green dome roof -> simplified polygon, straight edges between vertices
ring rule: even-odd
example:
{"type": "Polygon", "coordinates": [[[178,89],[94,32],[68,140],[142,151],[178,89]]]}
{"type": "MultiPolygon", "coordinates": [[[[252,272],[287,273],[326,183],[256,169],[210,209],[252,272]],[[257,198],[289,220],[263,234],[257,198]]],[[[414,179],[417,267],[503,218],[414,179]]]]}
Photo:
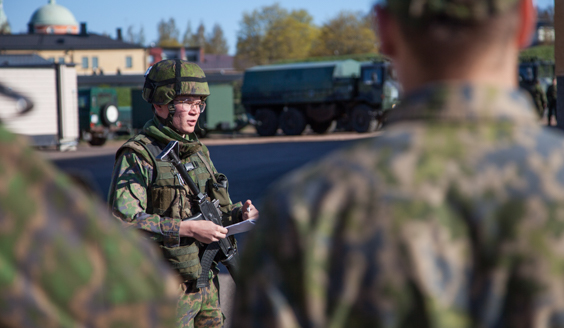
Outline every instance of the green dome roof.
{"type": "Polygon", "coordinates": [[[73,14],[66,8],[55,3],[55,0],[50,0],[48,4],[42,7],[35,11],[30,20],[30,24],[37,25],[74,25],[79,26],[73,14]]]}

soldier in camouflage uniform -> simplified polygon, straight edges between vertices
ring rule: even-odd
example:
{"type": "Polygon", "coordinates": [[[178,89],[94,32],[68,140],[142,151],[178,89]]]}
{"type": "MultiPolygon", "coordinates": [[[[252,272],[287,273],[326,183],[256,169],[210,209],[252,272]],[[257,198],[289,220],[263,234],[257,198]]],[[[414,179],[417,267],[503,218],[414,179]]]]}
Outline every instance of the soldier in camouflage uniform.
{"type": "Polygon", "coordinates": [[[179,141],[179,156],[183,164],[192,164],[194,168],[189,173],[202,192],[219,201],[224,226],[258,217],[258,212],[251,202],[232,204],[227,191],[227,178],[216,170],[210,158],[208,149],[199,141],[194,132],[200,113],[205,109],[205,99],[210,94],[204,73],[196,64],[181,60],[165,60],[154,65],[147,72],[142,98],[153,104],[154,118],[146,123],[142,131],[127,142],[117,151],[109,198],[109,203],[115,216],[141,230],[160,246],[164,256],[178,272],[183,282],[180,286],[180,297],[177,307],[177,324],[182,327],[222,327],[224,319],[219,302],[219,290],[216,267],[204,273],[199,260],[206,245],[226,237],[227,229],[208,221],[194,221],[184,220],[196,214],[191,212],[191,203],[195,199],[188,187],[181,184],[171,163],[157,162],[155,158],[171,140],[179,141]],[[196,288],[196,279],[202,275],[209,276],[209,288],[196,288]]]}
{"type": "Polygon", "coordinates": [[[554,117],[557,121],[557,80],[555,76],[552,80],[552,81],[551,85],[549,85],[546,92],[547,98],[547,106],[548,110],[547,117],[547,125],[550,126],[552,125],[552,117],[554,117]]]}
{"type": "Polygon", "coordinates": [[[539,79],[536,79],[534,85],[532,86],[531,93],[535,106],[537,110],[538,117],[542,119],[545,109],[547,106],[547,96],[541,84],[539,79]]]}
{"type": "Polygon", "coordinates": [[[0,123],[0,327],[171,327],[175,321],[175,311],[170,309],[176,302],[177,277],[152,246],[134,231],[125,229],[109,215],[107,207],[98,200],[89,198],[65,176],[60,173],[31,149],[23,139],[8,132],[0,123]]]}
{"type": "Polygon", "coordinates": [[[538,124],[530,98],[517,89],[515,80],[519,46],[527,43],[533,28],[535,14],[532,0],[386,0],[375,7],[382,51],[391,57],[406,94],[400,106],[396,107],[383,134],[336,153],[285,177],[267,194],[262,212],[265,217],[249,235],[243,256],[243,271],[238,279],[233,327],[457,327],[564,327],[564,136],[559,132],[545,130],[538,124]]]}

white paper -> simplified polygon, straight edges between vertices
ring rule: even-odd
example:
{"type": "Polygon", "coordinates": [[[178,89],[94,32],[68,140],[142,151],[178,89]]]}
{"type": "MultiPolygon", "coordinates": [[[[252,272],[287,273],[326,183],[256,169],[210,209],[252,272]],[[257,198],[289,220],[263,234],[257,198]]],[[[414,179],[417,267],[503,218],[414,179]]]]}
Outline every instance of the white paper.
{"type": "Polygon", "coordinates": [[[249,219],[226,227],[224,227],[228,229],[227,237],[228,236],[248,231],[252,229],[253,229],[256,224],[256,219],[249,219]]]}

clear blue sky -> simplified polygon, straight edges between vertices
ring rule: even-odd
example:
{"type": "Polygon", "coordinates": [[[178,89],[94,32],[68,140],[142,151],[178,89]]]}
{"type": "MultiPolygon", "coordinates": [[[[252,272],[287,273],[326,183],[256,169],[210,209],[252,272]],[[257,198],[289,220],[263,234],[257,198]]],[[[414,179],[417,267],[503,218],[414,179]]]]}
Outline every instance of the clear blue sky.
{"type": "MultiPolygon", "coordinates": [[[[157,39],[157,25],[163,19],[167,20],[173,16],[179,30],[181,39],[190,20],[193,33],[202,21],[208,32],[212,30],[213,25],[217,23],[223,28],[231,54],[235,53],[236,35],[244,12],[251,12],[264,6],[271,5],[277,2],[284,8],[289,10],[298,9],[305,9],[313,16],[315,24],[320,25],[336,16],[339,12],[343,10],[368,12],[374,0],[351,0],[339,1],[317,0],[289,0],[279,1],[257,0],[203,0],[198,1],[180,0],[154,1],[140,0],[56,0],[57,4],[64,6],[72,12],[79,23],[86,22],[89,31],[100,34],[106,33],[115,38],[117,28],[121,28],[124,36],[129,26],[133,26],[136,32],[143,26],[147,44],[157,39]]],[[[35,10],[48,3],[48,0],[4,0],[4,10],[8,18],[13,33],[26,33],[28,23],[35,10]]],[[[542,8],[554,4],[553,0],[536,0],[537,5],[542,8]]]]}

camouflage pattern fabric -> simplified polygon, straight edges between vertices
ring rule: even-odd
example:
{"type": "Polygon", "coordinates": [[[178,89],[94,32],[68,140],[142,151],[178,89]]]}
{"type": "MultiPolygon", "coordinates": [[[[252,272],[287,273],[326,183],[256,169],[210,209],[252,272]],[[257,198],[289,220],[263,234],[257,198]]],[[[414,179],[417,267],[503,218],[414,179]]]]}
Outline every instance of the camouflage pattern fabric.
{"type": "Polygon", "coordinates": [[[216,274],[213,279],[210,279],[210,286],[205,288],[195,289],[189,285],[187,289],[186,283],[180,286],[181,297],[178,303],[177,312],[179,315],[177,324],[178,327],[187,328],[199,327],[206,328],[218,328],[223,327],[224,320],[224,316],[221,310],[219,296],[219,281],[216,274]]]}
{"type": "Polygon", "coordinates": [[[174,305],[177,299],[175,288],[178,282],[174,274],[150,245],[132,230],[124,230],[119,223],[110,217],[106,207],[100,202],[86,197],[82,190],[72,185],[69,179],[57,171],[37,154],[20,138],[15,136],[0,126],[0,254],[0,327],[171,327],[175,321],[174,305]]]}
{"type": "MultiPolygon", "coordinates": [[[[143,99],[151,103],[159,105],[169,104],[177,95],[175,88],[175,81],[159,86],[160,82],[176,79],[176,64],[181,63],[180,78],[196,78],[205,80],[205,75],[203,71],[197,64],[182,60],[176,60],[172,59],[161,61],[150,67],[146,76],[146,82],[143,89],[142,95],[143,99]]],[[[181,82],[180,95],[187,95],[202,96],[206,97],[210,94],[207,82],[189,81],[181,82]]]]}
{"type": "Polygon", "coordinates": [[[233,327],[449,327],[564,327],[564,135],[560,132],[545,130],[537,124],[529,98],[518,91],[452,83],[432,85],[411,94],[391,113],[388,126],[382,135],[335,153],[315,164],[311,164],[283,178],[267,194],[259,223],[246,242],[234,309],[233,327]]]}
{"type": "Polygon", "coordinates": [[[544,111],[547,105],[547,97],[545,92],[540,84],[541,83],[537,83],[532,87],[531,91],[531,95],[532,95],[536,110],[539,117],[542,118],[544,113],[544,111]]]}
{"type": "Polygon", "coordinates": [[[505,12],[515,7],[519,0],[380,0],[379,2],[399,17],[412,22],[423,22],[437,18],[448,19],[452,21],[469,22],[481,21],[505,12]]]}

